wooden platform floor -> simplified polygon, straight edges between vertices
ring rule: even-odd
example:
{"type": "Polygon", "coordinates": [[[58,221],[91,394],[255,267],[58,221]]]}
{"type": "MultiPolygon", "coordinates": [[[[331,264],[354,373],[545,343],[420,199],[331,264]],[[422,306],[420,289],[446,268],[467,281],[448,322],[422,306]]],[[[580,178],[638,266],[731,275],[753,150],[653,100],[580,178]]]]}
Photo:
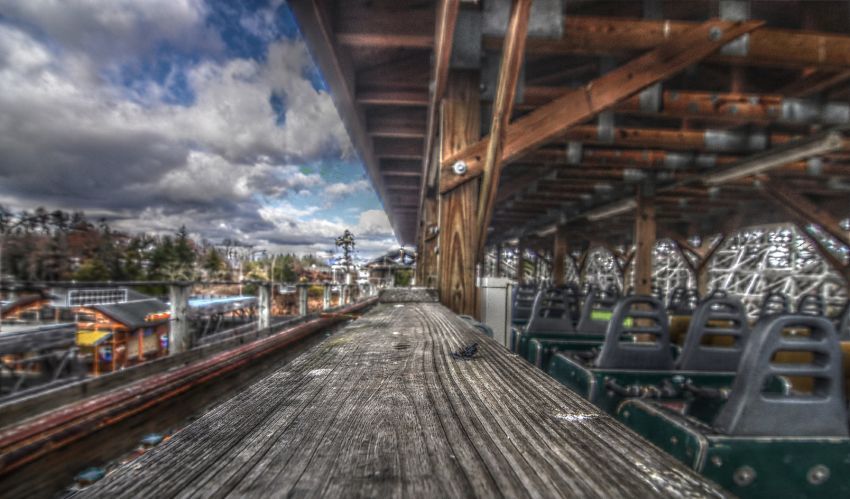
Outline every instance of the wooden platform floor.
{"type": "Polygon", "coordinates": [[[482,335],[437,303],[382,303],[342,331],[211,411],[159,447],[82,492],[83,497],[210,497],[233,496],[268,497],[302,496],[343,497],[557,497],[688,497],[721,496],[723,492],[528,364],[482,335]],[[473,360],[456,360],[450,353],[476,341],[481,349],[473,360]]]}

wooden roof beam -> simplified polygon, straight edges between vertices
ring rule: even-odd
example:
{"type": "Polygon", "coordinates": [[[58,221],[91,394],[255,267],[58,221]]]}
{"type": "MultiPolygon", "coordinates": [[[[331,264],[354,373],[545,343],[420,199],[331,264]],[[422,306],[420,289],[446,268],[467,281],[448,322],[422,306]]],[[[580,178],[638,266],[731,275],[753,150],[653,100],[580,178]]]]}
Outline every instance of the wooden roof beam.
{"type": "MultiPolygon", "coordinates": [[[[651,49],[696,27],[699,23],[680,21],[634,19],[610,17],[566,16],[564,31],[567,35],[561,40],[531,39],[528,45],[529,53],[607,55],[624,55],[651,49]]],[[[763,27],[753,32],[750,37],[747,56],[713,54],[706,61],[730,64],[790,68],[814,67],[841,70],[850,68],[850,36],[837,34],[763,27]]],[[[496,49],[503,43],[497,38],[485,38],[484,45],[487,49],[496,49]]]]}
{"type": "MultiPolygon", "coordinates": [[[[531,39],[527,46],[528,54],[564,55],[571,54],[596,55],[626,55],[649,50],[698,26],[696,22],[568,15],[564,20],[564,37],[559,40],[531,39]]],[[[753,32],[750,37],[747,56],[715,54],[709,57],[708,61],[726,64],[789,68],[850,69],[850,36],[832,33],[763,27],[753,32]]],[[[430,49],[434,47],[433,29],[434,15],[416,11],[398,11],[377,16],[355,15],[358,9],[351,8],[352,15],[340,14],[337,36],[342,44],[359,47],[382,48],[430,49]]],[[[502,37],[484,37],[484,49],[499,50],[504,42],[502,37]]]]}
{"type": "Polygon", "coordinates": [[[428,105],[428,96],[427,92],[414,90],[396,89],[381,88],[377,89],[360,90],[357,94],[357,102],[362,105],[379,106],[423,107],[428,105]]]}
{"type": "MultiPolygon", "coordinates": [[[[589,118],[653,84],[667,78],[716,51],[725,44],[759,27],[762,23],[753,21],[737,22],[713,20],[685,32],[660,45],[648,53],[598,78],[582,88],[573,91],[513,122],[507,127],[500,162],[507,164],[565,133],[569,128],[589,118]]],[[[444,192],[481,175],[489,137],[485,138],[444,161],[442,166],[441,191],[444,192]],[[460,176],[452,173],[452,164],[462,160],[467,164],[467,174],[460,176]]]]}

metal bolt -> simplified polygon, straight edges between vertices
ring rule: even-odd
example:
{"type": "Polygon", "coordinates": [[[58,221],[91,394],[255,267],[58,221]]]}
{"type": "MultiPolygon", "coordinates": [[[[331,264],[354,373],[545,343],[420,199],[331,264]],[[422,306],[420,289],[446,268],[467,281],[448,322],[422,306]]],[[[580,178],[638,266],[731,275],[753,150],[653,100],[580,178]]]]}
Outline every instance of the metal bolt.
{"type": "Polygon", "coordinates": [[[465,174],[468,170],[468,166],[467,166],[466,162],[461,160],[454,163],[452,167],[453,171],[456,175],[461,176],[465,174]]]}
{"type": "Polygon", "coordinates": [[[751,484],[755,480],[756,476],[756,471],[751,467],[746,465],[736,469],[733,475],[733,481],[738,485],[743,487],[751,484]]]}
{"type": "Polygon", "coordinates": [[[709,39],[713,41],[719,40],[723,32],[720,28],[716,27],[712,27],[709,32],[709,39]]]}
{"type": "Polygon", "coordinates": [[[827,481],[830,477],[830,473],[829,469],[824,465],[816,465],[809,470],[807,474],[807,479],[810,484],[815,485],[820,485],[827,481]]]}

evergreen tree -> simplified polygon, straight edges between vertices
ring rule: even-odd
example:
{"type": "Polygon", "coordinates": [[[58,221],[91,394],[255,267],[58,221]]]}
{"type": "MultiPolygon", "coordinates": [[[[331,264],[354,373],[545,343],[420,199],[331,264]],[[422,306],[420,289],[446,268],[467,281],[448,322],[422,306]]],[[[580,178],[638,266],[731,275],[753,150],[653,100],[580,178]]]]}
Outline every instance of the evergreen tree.
{"type": "Polygon", "coordinates": [[[203,266],[204,270],[206,270],[208,276],[212,278],[216,276],[226,268],[226,265],[219,253],[214,247],[210,247],[207,251],[204,257],[203,266]]]}

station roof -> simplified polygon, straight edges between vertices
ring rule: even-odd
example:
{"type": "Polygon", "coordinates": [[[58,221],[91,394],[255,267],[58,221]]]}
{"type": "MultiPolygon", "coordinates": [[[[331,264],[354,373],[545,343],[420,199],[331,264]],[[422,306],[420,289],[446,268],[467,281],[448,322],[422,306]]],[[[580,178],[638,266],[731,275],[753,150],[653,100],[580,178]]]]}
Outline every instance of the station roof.
{"type": "MultiPolygon", "coordinates": [[[[491,222],[490,243],[537,234],[545,238],[554,226],[568,226],[572,246],[594,243],[629,244],[633,241],[635,193],[651,183],[656,205],[659,236],[670,234],[683,239],[758,224],[801,219],[798,213],[816,211],[833,231],[850,210],[850,156],[845,137],[850,116],[850,4],[845,1],[794,1],[762,0],[724,3],[745,5],[745,11],[730,11],[716,0],[594,1],[566,0],[560,38],[527,38],[517,97],[501,151],[502,172],[491,222]],[[698,53],[706,42],[700,31],[722,36],[702,23],[725,18],[723,28],[746,34],[735,43],[698,53]],[[567,94],[605,103],[579,113],[567,94]],[[660,57],[673,52],[685,62],[679,68],[660,57]],[[636,73],[615,74],[631,61],[636,73]],[[634,66],[638,57],[648,54],[651,64],[634,66]],[[647,84],[634,85],[635,74],[647,84]]],[[[422,199],[427,191],[446,191],[480,176],[480,164],[461,177],[452,173],[453,158],[427,162],[423,154],[439,144],[438,94],[444,90],[447,72],[458,70],[453,51],[480,43],[485,62],[501,58],[503,35],[469,35],[468,17],[499,1],[470,2],[395,0],[292,0],[291,5],[311,51],[325,77],[356,148],[402,243],[415,243],[422,199]]],[[[487,143],[495,79],[485,63],[481,68],[482,140],[472,152],[481,156],[487,143]]]]}
{"type": "Polygon", "coordinates": [[[168,318],[169,306],[163,302],[157,299],[150,298],[144,300],[130,301],[122,303],[103,305],[94,305],[91,308],[100,312],[115,321],[122,324],[132,330],[145,327],[152,327],[163,324],[168,322],[168,318]]]}

